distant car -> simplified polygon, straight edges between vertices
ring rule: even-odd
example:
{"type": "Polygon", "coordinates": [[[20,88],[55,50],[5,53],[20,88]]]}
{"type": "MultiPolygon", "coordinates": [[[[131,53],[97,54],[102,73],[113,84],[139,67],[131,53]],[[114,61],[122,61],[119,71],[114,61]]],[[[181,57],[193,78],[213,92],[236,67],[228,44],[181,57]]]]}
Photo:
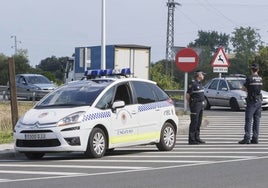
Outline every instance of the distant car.
{"type": "MultiPolygon", "coordinates": [[[[39,100],[45,96],[45,95],[54,90],[57,86],[51,82],[48,78],[40,74],[20,74],[16,75],[15,79],[17,91],[17,97],[26,98],[27,100],[31,100],[34,98],[37,100],[39,100]]],[[[8,94],[10,89],[9,87],[9,84],[7,84],[8,94]]]]}
{"type": "MultiPolygon", "coordinates": [[[[212,105],[213,106],[217,106],[230,107],[232,111],[237,111],[246,107],[246,101],[247,93],[241,89],[245,82],[246,77],[245,76],[237,75],[238,76],[233,75],[235,76],[230,76],[218,78],[215,78],[209,81],[205,86],[204,92],[205,96],[205,109],[210,109],[212,105]]],[[[268,94],[266,91],[262,91],[263,99],[262,108],[267,110],[268,106],[268,94]]]]}
{"type": "Polygon", "coordinates": [[[160,151],[168,151],[174,148],[176,140],[176,135],[178,128],[178,120],[173,102],[170,98],[155,82],[147,80],[135,78],[120,78],[116,79],[115,78],[95,78],[88,80],[83,80],[70,82],[60,87],[46,96],[40,101],[17,122],[14,133],[15,143],[15,150],[24,154],[30,159],[35,159],[42,158],[46,153],[53,152],[83,152],[87,156],[98,158],[103,156],[107,150],[112,151],[114,148],[145,144],[155,144],[160,151]]]}

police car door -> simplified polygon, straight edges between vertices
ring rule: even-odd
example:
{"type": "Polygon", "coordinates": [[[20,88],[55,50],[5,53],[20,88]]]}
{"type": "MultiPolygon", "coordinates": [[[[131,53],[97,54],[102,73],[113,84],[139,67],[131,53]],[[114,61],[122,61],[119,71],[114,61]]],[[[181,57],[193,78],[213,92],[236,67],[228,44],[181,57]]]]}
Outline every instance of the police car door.
{"type": "Polygon", "coordinates": [[[160,107],[160,103],[162,103],[157,101],[157,97],[153,91],[153,90],[149,83],[142,82],[138,81],[133,81],[132,84],[135,91],[135,98],[136,102],[139,106],[138,110],[139,122],[139,135],[140,137],[144,142],[152,140],[152,141],[158,138],[161,128],[161,119],[163,112],[164,109],[160,107]]]}
{"type": "Polygon", "coordinates": [[[130,87],[128,82],[124,82],[126,83],[122,83],[118,84],[115,88],[115,91],[113,103],[114,108],[112,108],[111,123],[111,127],[112,133],[110,138],[110,142],[112,145],[119,146],[125,146],[129,145],[134,144],[138,141],[138,117],[137,119],[138,106],[134,104],[133,103],[133,99],[130,87]],[[124,105],[120,105],[120,103],[123,104],[124,102],[124,105]]]}

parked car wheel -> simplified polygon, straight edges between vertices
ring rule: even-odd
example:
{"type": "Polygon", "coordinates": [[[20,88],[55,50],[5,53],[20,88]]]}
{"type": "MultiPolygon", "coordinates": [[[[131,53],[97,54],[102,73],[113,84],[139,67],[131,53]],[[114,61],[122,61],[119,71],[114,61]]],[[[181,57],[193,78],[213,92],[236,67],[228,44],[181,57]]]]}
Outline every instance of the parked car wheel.
{"type": "Polygon", "coordinates": [[[204,103],[204,107],[206,110],[210,110],[211,109],[211,105],[209,103],[207,98],[205,98],[204,103]]]}
{"type": "Polygon", "coordinates": [[[104,156],[105,153],[107,148],[107,139],[105,134],[103,130],[99,128],[94,128],[89,138],[88,146],[87,147],[87,151],[84,153],[88,156],[95,158],[99,158],[103,156],[104,156]]]}
{"type": "Polygon", "coordinates": [[[173,149],[175,145],[176,139],[176,132],[173,125],[171,124],[172,123],[166,122],[163,127],[161,132],[160,141],[160,142],[156,144],[157,148],[161,151],[169,151],[173,149]]]}
{"type": "Polygon", "coordinates": [[[235,98],[231,98],[230,101],[230,106],[232,111],[239,111],[240,110],[237,100],[235,98]]]}

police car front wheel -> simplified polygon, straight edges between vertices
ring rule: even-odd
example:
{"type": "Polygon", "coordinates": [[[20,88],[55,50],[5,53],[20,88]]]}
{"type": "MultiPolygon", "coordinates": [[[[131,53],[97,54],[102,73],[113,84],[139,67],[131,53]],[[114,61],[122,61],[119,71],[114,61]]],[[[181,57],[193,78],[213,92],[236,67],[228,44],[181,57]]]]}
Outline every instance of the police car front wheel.
{"type": "Polygon", "coordinates": [[[89,139],[87,149],[85,153],[87,157],[88,156],[95,158],[99,158],[103,156],[104,156],[105,152],[107,148],[107,138],[104,132],[101,128],[94,128],[91,133],[89,139]]]}
{"type": "Polygon", "coordinates": [[[166,122],[163,127],[161,133],[160,138],[160,142],[156,144],[157,148],[161,151],[169,151],[173,149],[175,145],[176,141],[176,132],[174,127],[171,123],[167,122],[166,122]]]}

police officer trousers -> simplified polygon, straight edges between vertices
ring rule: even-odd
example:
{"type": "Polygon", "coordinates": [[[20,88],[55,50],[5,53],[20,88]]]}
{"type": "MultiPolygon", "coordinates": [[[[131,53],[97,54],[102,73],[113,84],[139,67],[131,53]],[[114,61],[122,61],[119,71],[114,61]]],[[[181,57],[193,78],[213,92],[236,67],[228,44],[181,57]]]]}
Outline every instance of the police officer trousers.
{"type": "Polygon", "coordinates": [[[262,106],[261,108],[262,102],[261,100],[260,100],[256,102],[254,101],[249,101],[247,102],[247,106],[245,112],[245,128],[244,126],[245,132],[244,139],[246,140],[250,140],[251,132],[251,124],[252,126],[253,133],[252,137],[252,140],[258,140],[259,132],[259,127],[261,114],[262,106]],[[253,120],[253,125],[252,123],[253,120]]]}
{"type": "Polygon", "coordinates": [[[189,128],[189,140],[188,138],[189,143],[191,142],[195,142],[195,141],[200,139],[200,129],[202,121],[203,113],[203,102],[190,102],[190,116],[191,120],[189,128]]]}

